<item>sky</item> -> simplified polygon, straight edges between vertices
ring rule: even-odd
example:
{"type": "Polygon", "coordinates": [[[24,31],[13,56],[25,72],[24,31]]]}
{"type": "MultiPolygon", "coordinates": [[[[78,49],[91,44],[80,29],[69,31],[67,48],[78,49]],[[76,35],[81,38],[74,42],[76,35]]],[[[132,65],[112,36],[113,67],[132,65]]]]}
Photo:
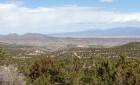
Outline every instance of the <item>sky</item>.
{"type": "Polygon", "coordinates": [[[81,31],[91,29],[106,29],[120,27],[140,27],[140,0],[0,0],[0,34],[7,34],[12,33],[23,34],[31,32],[33,33],[37,33],[48,34],[55,33],[68,32],[81,31]]]}

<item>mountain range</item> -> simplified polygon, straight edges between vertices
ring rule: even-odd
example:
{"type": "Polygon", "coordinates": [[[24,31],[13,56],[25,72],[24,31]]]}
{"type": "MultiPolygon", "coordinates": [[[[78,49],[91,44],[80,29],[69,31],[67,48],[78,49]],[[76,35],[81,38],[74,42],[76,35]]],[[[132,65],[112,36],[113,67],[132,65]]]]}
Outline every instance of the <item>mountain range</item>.
{"type": "Polygon", "coordinates": [[[37,46],[42,47],[48,50],[57,50],[67,48],[69,46],[80,46],[84,47],[91,46],[99,46],[108,47],[112,46],[121,45],[130,42],[140,42],[140,37],[137,36],[140,36],[140,28],[119,28],[117,29],[109,29],[100,31],[94,30],[81,31],[81,32],[66,33],[58,34],[58,36],[55,35],[55,37],[53,36],[37,33],[27,33],[23,35],[19,35],[14,33],[12,34],[4,35],[0,35],[0,42],[5,43],[18,45],[22,45],[37,46]],[[133,37],[120,37],[122,36],[135,36],[133,37]],[[71,36],[83,36],[81,37],[69,37],[71,36]],[[69,36],[67,37],[58,37],[62,35],[65,36],[69,36]],[[93,36],[96,35],[96,37],[90,37],[89,36],[93,36]],[[88,36],[88,37],[82,37],[84,36],[88,36]],[[114,37],[114,36],[118,36],[119,37],[114,37]],[[103,36],[107,36],[107,37],[105,37],[103,36]],[[112,36],[110,37],[108,37],[108,36],[112,36]],[[101,37],[98,37],[99,36],[101,37]]]}
{"type": "Polygon", "coordinates": [[[66,36],[70,37],[71,36],[140,36],[140,28],[136,27],[117,27],[117,28],[103,29],[93,29],[77,32],[72,32],[62,33],[50,34],[53,36],[64,36],[62,37],[66,36]]]}

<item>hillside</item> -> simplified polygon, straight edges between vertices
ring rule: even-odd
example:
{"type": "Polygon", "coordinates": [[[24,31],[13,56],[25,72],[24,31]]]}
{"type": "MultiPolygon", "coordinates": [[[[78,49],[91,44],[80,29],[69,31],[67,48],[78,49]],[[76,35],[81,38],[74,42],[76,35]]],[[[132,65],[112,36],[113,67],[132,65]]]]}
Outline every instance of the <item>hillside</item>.
{"type": "Polygon", "coordinates": [[[129,56],[127,57],[139,57],[140,55],[140,42],[132,42],[124,45],[108,48],[96,48],[90,47],[86,48],[78,47],[74,47],[60,51],[59,51],[55,53],[54,52],[54,56],[60,56],[58,57],[65,56],[77,56],[82,58],[97,57],[109,57],[107,58],[112,57],[117,57],[121,54],[119,53],[125,53],[125,54],[129,56]]]}
{"type": "MultiPolygon", "coordinates": [[[[37,83],[36,85],[40,84],[40,81],[36,81],[39,79],[44,83],[45,82],[49,83],[60,82],[60,84],[65,85],[65,81],[67,85],[71,85],[71,81],[72,82],[76,81],[79,77],[81,79],[77,82],[83,82],[83,85],[87,85],[89,83],[95,84],[104,85],[104,82],[106,82],[110,85],[111,85],[117,82],[121,78],[117,76],[118,74],[125,77],[123,80],[124,82],[127,81],[131,83],[131,79],[137,80],[136,79],[136,77],[140,79],[139,75],[140,53],[140,42],[132,42],[127,44],[119,46],[108,48],[101,48],[77,46],[72,46],[66,49],[59,51],[51,52],[51,53],[40,47],[35,46],[19,45],[4,43],[0,43],[4,49],[5,51],[5,56],[4,63],[5,65],[14,64],[17,68],[19,73],[23,73],[23,74],[27,80],[25,81],[31,83],[37,83]],[[128,73],[132,74],[131,77],[127,77],[128,73]],[[104,81],[104,79],[111,79],[108,81],[104,81]],[[95,78],[99,80],[101,81],[94,80],[95,78]],[[42,74],[46,76],[41,77],[42,74]],[[125,55],[124,55],[120,53],[125,53],[125,55]],[[102,80],[103,84],[100,84],[102,80]],[[37,77],[33,75],[38,75],[37,77]],[[53,80],[50,81],[49,78],[53,80]],[[107,75],[108,76],[103,76],[103,75],[107,75]],[[70,83],[68,82],[66,81],[70,81],[70,83]],[[121,69],[121,74],[120,72],[121,69]],[[132,75],[135,74],[137,75],[132,75]],[[63,80],[62,82],[60,81],[63,80]]],[[[139,85],[139,81],[138,80],[137,84],[133,84],[135,85],[139,85]]],[[[40,85],[49,85],[45,83],[40,85]]],[[[9,72],[10,71],[14,72],[10,68],[9,72]]],[[[4,70],[5,74],[6,70],[4,70]]],[[[118,85],[120,84],[116,84],[114,85],[118,85]]]]}
{"type": "Polygon", "coordinates": [[[35,46],[21,45],[10,44],[4,43],[0,43],[0,47],[4,48],[6,55],[5,55],[8,61],[6,62],[11,63],[16,63],[14,62],[22,64],[24,64],[20,62],[32,62],[34,59],[48,56],[59,57],[70,57],[70,58],[75,56],[78,57],[83,58],[96,57],[94,58],[98,57],[102,58],[103,57],[108,57],[106,58],[112,57],[110,58],[115,57],[117,57],[121,54],[119,53],[124,53],[129,57],[139,57],[140,55],[140,42],[130,42],[132,43],[128,43],[124,45],[108,48],[105,48],[98,46],[98,49],[96,46],[86,47],[68,46],[70,47],[66,48],[63,50],[56,51],[52,52],[48,52],[47,49],[46,49],[42,47],[35,46]]]}

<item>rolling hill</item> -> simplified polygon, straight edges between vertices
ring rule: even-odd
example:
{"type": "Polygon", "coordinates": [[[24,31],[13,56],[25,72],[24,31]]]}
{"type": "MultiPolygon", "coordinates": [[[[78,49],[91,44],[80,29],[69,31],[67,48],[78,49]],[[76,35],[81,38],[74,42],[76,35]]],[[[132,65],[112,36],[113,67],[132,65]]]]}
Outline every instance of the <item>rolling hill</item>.
{"type": "Polygon", "coordinates": [[[60,51],[59,51],[55,53],[54,54],[53,52],[54,56],[61,57],[66,57],[75,56],[83,58],[96,57],[109,57],[107,58],[112,57],[118,57],[121,53],[125,53],[128,57],[140,57],[140,42],[132,42],[122,45],[109,48],[98,48],[90,47],[86,48],[78,47],[74,47],[60,51]]]}

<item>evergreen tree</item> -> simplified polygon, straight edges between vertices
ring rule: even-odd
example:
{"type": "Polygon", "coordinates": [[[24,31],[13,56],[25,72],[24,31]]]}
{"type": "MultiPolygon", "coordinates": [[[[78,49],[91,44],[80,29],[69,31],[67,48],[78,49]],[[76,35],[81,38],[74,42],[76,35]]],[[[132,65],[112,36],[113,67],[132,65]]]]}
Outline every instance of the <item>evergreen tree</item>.
{"type": "Polygon", "coordinates": [[[0,64],[2,64],[5,58],[4,55],[5,54],[4,50],[0,47],[0,64]]]}

